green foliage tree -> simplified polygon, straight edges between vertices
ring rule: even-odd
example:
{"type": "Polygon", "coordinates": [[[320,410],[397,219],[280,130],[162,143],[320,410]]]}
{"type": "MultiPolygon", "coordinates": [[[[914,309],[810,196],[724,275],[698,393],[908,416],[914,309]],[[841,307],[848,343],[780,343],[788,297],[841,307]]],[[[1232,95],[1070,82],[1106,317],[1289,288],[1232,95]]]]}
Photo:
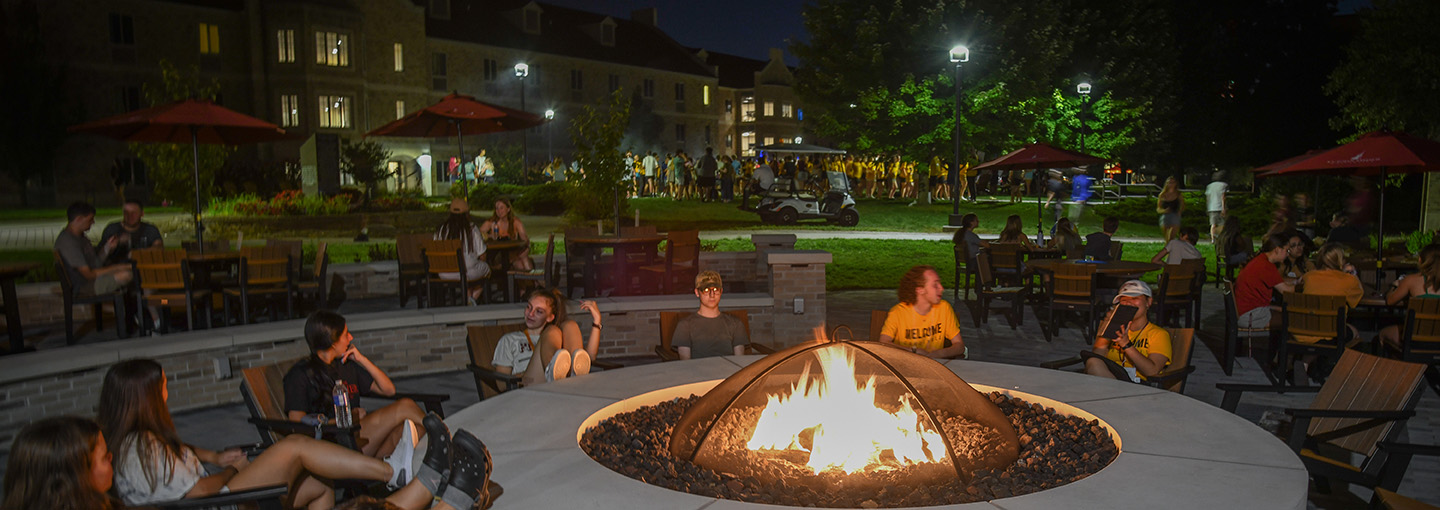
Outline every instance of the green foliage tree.
{"type": "MultiPolygon", "coordinates": [[[[202,204],[207,203],[213,187],[215,171],[223,166],[235,149],[231,146],[204,144],[198,145],[199,179],[195,180],[194,154],[190,143],[179,144],[157,143],[131,143],[130,151],[144,162],[154,185],[155,197],[165,199],[185,208],[195,211],[194,190],[199,187],[202,204]]],[[[182,72],[163,58],[160,62],[161,79],[159,83],[146,83],[142,89],[146,101],[153,107],[177,100],[192,98],[214,100],[220,88],[218,79],[202,80],[197,67],[193,67],[187,72],[182,72]]]]}
{"type": "Polygon", "coordinates": [[[627,170],[624,164],[622,144],[630,119],[631,101],[620,89],[610,95],[608,104],[596,105],[586,105],[578,110],[569,127],[570,134],[574,148],[574,157],[585,171],[584,178],[566,181],[575,183],[568,198],[569,209],[567,213],[573,217],[589,220],[611,216],[616,210],[623,211],[629,209],[623,193],[616,192],[622,184],[622,177],[627,170]]]}
{"type": "Polygon", "coordinates": [[[1440,3],[1426,0],[1376,0],[1372,9],[1364,13],[1359,34],[1344,51],[1344,60],[1331,74],[1325,90],[1340,108],[1339,114],[1331,120],[1331,127],[1350,136],[1380,129],[1404,130],[1419,136],[1440,139],[1440,41],[1433,36],[1434,27],[1440,23],[1440,3]]]}
{"type": "Polygon", "coordinates": [[[364,186],[367,204],[373,199],[375,189],[386,179],[392,176],[395,172],[389,171],[386,164],[392,153],[378,143],[370,141],[361,141],[355,144],[347,140],[342,143],[340,154],[341,158],[341,169],[350,175],[364,186]]]}
{"type": "Polygon", "coordinates": [[[1164,3],[1156,0],[1079,0],[1027,3],[992,0],[892,0],[884,5],[864,0],[824,0],[808,5],[804,13],[811,40],[791,47],[805,63],[798,72],[799,90],[810,106],[815,131],[845,148],[864,153],[900,153],[922,161],[931,153],[950,154],[953,149],[955,80],[947,49],[956,44],[967,44],[972,55],[960,74],[961,110],[960,135],[963,155],[980,151],[991,157],[1033,141],[1051,141],[1070,147],[1077,145],[1079,98],[1061,91],[1073,90],[1082,70],[1104,77],[1095,83],[1098,95],[1087,109],[1087,146],[1120,158],[1140,155],[1129,147],[1157,137],[1168,113],[1166,88],[1173,65],[1164,35],[1168,20],[1164,3]],[[1147,33],[1159,26],[1161,36],[1147,33]]]}
{"type": "Polygon", "coordinates": [[[66,136],[65,128],[78,117],[64,105],[70,104],[63,95],[64,71],[44,64],[45,48],[40,42],[38,14],[34,3],[22,2],[6,6],[6,11],[0,14],[0,64],[6,71],[0,74],[0,97],[13,98],[0,103],[0,116],[8,120],[0,126],[0,151],[6,155],[0,169],[14,184],[22,206],[30,206],[27,191],[30,181],[52,170],[54,155],[66,136]]]}

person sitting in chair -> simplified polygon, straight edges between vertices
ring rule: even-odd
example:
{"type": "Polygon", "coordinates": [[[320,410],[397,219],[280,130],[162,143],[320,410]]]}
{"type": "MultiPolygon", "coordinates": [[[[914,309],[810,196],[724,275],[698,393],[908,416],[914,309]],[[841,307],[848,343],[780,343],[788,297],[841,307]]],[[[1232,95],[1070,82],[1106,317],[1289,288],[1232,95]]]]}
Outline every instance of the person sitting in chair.
{"type": "MultiPolygon", "coordinates": [[[[472,282],[479,282],[490,275],[491,270],[484,258],[486,247],[481,230],[471,219],[469,203],[462,199],[456,198],[451,201],[448,218],[437,230],[434,236],[435,240],[457,239],[461,241],[463,261],[466,267],[466,277],[472,282]]],[[[467,290],[470,300],[478,300],[484,291],[485,285],[481,283],[467,290]]],[[[459,273],[441,273],[440,278],[447,280],[459,280],[459,273]]]]}
{"type": "Polygon", "coordinates": [[[391,396],[397,391],[391,379],[352,344],[353,337],[348,330],[345,318],[333,312],[321,310],[309,315],[304,330],[305,340],[311,352],[309,357],[298,362],[288,370],[283,379],[285,412],[291,421],[300,421],[307,416],[323,415],[326,421],[335,420],[332,393],[337,380],[344,381],[351,391],[355,423],[360,425],[358,436],[360,450],[371,457],[384,458],[392,453],[401,439],[406,422],[421,423],[425,414],[413,400],[404,397],[386,406],[369,412],[358,406],[357,396],[364,394],[391,396]]]}
{"type": "Polygon", "coordinates": [[[122,220],[108,223],[102,232],[100,246],[110,245],[111,238],[118,238],[113,250],[107,260],[113,263],[118,263],[129,259],[129,252],[138,249],[162,247],[164,243],[162,233],[154,224],[142,221],[144,215],[143,204],[139,199],[130,199],[125,201],[122,210],[122,220]]]}
{"type": "Polygon", "coordinates": [[[944,290],[934,267],[926,265],[918,265],[913,267],[902,276],[897,293],[900,302],[889,311],[879,339],[883,343],[889,343],[916,353],[935,358],[964,358],[968,356],[968,349],[964,344],[953,308],[943,298],[944,290]]]}
{"type": "Polygon", "coordinates": [[[695,294],[700,300],[700,306],[696,313],[682,318],[677,322],[671,344],[677,349],[680,359],[687,359],[731,355],[744,355],[745,347],[750,341],[747,329],[739,318],[719,311],[719,305],[723,292],[721,275],[713,271],[704,271],[695,278],[695,294]]]}
{"type": "Polygon", "coordinates": [[[94,225],[96,210],[92,205],[84,202],[74,202],[67,209],[67,224],[54,242],[53,249],[67,270],[80,276],[85,281],[74,281],[78,293],[84,295],[97,295],[108,294],[128,285],[133,278],[130,264],[114,264],[102,267],[102,262],[116,247],[121,239],[117,236],[112,236],[103,244],[99,254],[84,234],[94,225]]]}
{"type": "Polygon", "coordinates": [[[1084,255],[1088,258],[1099,261],[1109,261],[1113,258],[1111,252],[1112,238],[1119,226],[1119,221],[1118,217],[1108,216],[1102,222],[1102,231],[1092,233],[1086,236],[1084,255]]]}
{"type": "Polygon", "coordinates": [[[1172,356],[1171,337],[1166,330],[1148,321],[1148,312],[1152,302],[1152,293],[1150,287],[1140,280],[1131,280],[1124,283],[1114,300],[1114,304],[1134,306],[1137,310],[1132,320],[1124,326],[1115,338],[1106,338],[1100,333],[1095,340],[1092,352],[1098,356],[1086,357],[1085,372],[1091,375],[1129,380],[1135,383],[1157,374],[1169,364],[1172,356]]]}
{"type": "Polygon", "coordinates": [[[505,374],[521,374],[523,385],[534,385],[565,378],[571,375],[584,375],[589,373],[592,361],[597,354],[602,325],[598,307],[594,301],[582,301],[581,308],[591,313],[592,323],[588,339],[582,340],[578,324],[567,317],[564,300],[559,291],[552,289],[533,289],[526,293],[525,328],[503,335],[496,344],[493,360],[496,371],[505,374]],[[530,362],[537,352],[548,362],[542,365],[530,362]]]}

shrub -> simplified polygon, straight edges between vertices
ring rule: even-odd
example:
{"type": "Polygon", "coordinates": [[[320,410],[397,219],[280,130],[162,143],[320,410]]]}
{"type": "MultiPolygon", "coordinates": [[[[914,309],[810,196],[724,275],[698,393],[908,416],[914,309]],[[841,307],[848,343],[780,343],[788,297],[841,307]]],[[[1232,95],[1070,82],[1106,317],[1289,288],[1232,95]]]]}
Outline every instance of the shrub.
{"type": "Polygon", "coordinates": [[[209,208],[209,213],[213,215],[252,216],[321,215],[334,214],[342,214],[349,211],[351,202],[347,195],[338,195],[329,199],[314,195],[302,195],[299,190],[287,190],[279,193],[269,200],[262,199],[253,194],[246,193],[227,199],[212,199],[209,208]]]}
{"type": "Polygon", "coordinates": [[[565,198],[566,188],[565,184],[552,182],[531,186],[527,186],[524,192],[515,202],[515,206],[521,211],[528,214],[555,216],[563,214],[566,206],[565,198]]]}
{"type": "MultiPolygon", "coordinates": [[[[1233,194],[1227,197],[1229,213],[1238,216],[1241,220],[1242,232],[1252,236],[1258,236],[1266,231],[1270,226],[1272,204],[1269,198],[1233,194]]],[[[1095,205],[1092,210],[1099,216],[1115,216],[1123,221],[1156,225],[1160,214],[1156,212],[1157,198],[1133,197],[1122,199],[1111,203],[1095,205]]],[[[1206,200],[1203,192],[1183,193],[1185,201],[1185,211],[1182,215],[1182,226],[1194,227],[1201,233],[1209,232],[1209,223],[1206,200]]]]}

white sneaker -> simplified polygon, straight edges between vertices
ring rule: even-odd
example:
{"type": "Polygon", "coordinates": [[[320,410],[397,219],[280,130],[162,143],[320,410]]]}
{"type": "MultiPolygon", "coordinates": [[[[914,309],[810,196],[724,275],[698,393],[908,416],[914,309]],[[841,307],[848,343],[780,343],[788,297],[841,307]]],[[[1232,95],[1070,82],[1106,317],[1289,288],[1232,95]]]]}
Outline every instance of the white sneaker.
{"type": "Polygon", "coordinates": [[[402,423],[402,436],[391,455],[385,458],[385,462],[392,467],[392,476],[386,485],[392,490],[397,490],[407,485],[412,477],[413,458],[417,441],[417,435],[414,422],[407,419],[402,423]]]}
{"type": "Polygon", "coordinates": [[[590,374],[591,366],[591,359],[587,351],[582,349],[576,351],[572,356],[571,371],[571,375],[579,376],[590,374]]]}
{"type": "Polygon", "coordinates": [[[547,382],[563,379],[569,375],[571,368],[571,356],[569,352],[562,349],[556,352],[551,361],[546,367],[545,372],[547,382]]]}

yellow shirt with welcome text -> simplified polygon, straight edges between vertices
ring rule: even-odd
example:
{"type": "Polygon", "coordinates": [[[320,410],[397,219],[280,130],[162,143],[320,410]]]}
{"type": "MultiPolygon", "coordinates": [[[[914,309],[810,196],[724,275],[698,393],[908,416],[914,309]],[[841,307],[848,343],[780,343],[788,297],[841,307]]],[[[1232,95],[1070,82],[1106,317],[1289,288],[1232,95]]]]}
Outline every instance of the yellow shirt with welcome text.
{"type": "MultiPolygon", "coordinates": [[[[1171,339],[1168,331],[1152,323],[1147,323],[1147,325],[1139,331],[1129,331],[1128,339],[1142,356],[1148,358],[1151,353],[1158,353],[1163,355],[1168,359],[1164,365],[1168,366],[1173,357],[1171,339]]],[[[1134,364],[1117,349],[1112,348],[1106,353],[1106,357],[1123,367],[1134,368],[1134,364]]],[[[1141,378],[1145,378],[1143,374],[1139,374],[1141,378]]]]}
{"type": "Polygon", "coordinates": [[[932,351],[946,347],[947,342],[959,334],[959,326],[953,309],[948,302],[942,300],[923,316],[918,314],[910,304],[898,303],[889,312],[881,333],[894,339],[895,344],[904,347],[915,347],[932,351]]]}

